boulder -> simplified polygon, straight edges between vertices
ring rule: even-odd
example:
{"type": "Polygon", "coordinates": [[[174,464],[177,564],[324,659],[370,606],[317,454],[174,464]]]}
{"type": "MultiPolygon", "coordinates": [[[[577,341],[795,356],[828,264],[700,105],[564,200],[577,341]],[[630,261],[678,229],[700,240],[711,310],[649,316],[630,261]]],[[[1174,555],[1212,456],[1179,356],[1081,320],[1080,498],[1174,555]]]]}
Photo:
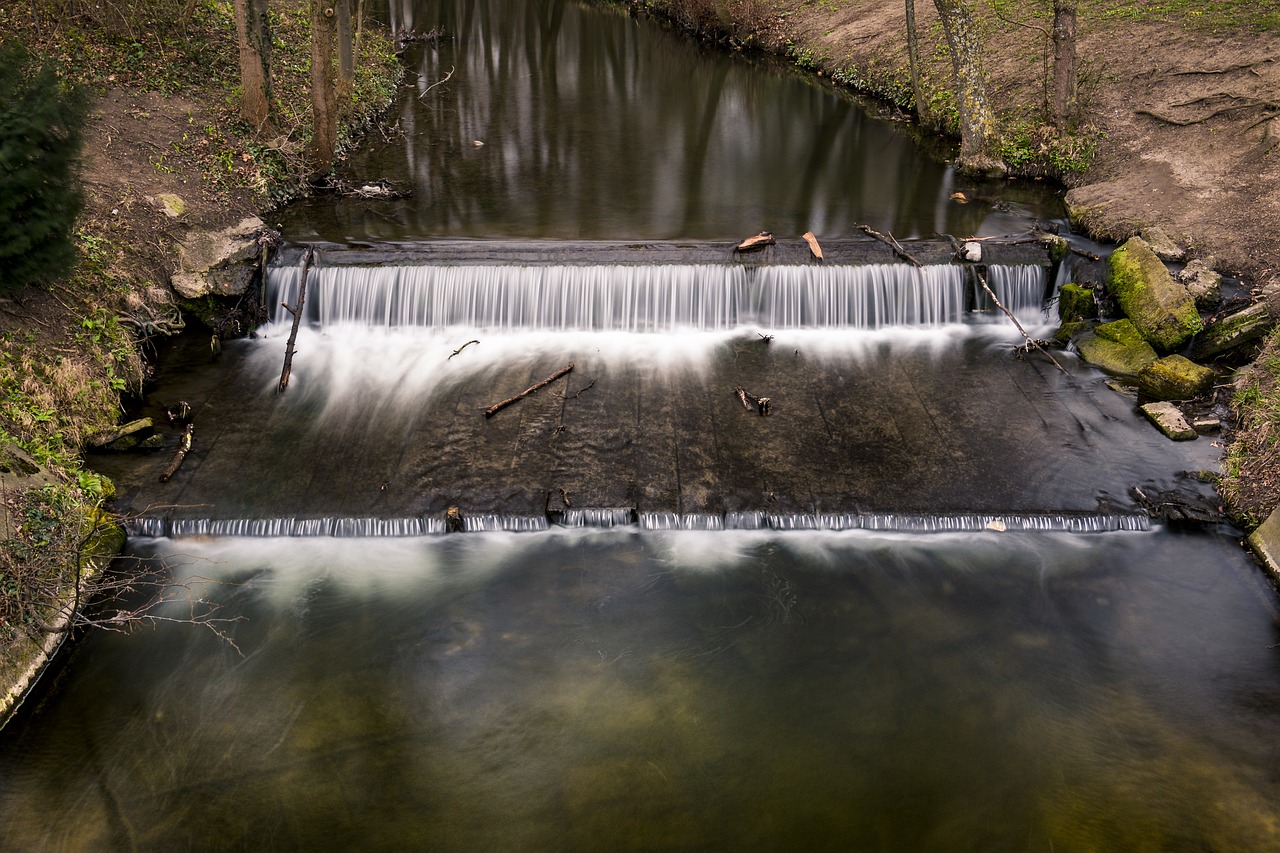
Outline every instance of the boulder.
{"type": "Polygon", "coordinates": [[[1186,251],[1173,240],[1161,227],[1148,227],[1141,230],[1138,236],[1146,242],[1157,256],[1164,261],[1181,261],[1186,259],[1186,251]]]}
{"type": "Polygon", "coordinates": [[[1112,374],[1135,380],[1141,368],[1158,359],[1158,354],[1127,319],[1098,326],[1077,336],[1074,343],[1081,357],[1086,361],[1112,374]]]}
{"type": "Polygon", "coordinates": [[[1193,259],[1177,276],[1177,280],[1185,286],[1201,310],[1209,309],[1218,304],[1221,298],[1221,290],[1222,276],[1213,269],[1214,258],[1193,259]]]}
{"type": "Polygon", "coordinates": [[[1215,376],[1213,369],[1195,363],[1179,355],[1170,355],[1147,364],[1139,372],[1137,378],[1140,391],[1153,400],[1186,400],[1208,392],[1212,389],[1215,376]]]}
{"type": "Polygon", "coordinates": [[[1098,312],[1093,290],[1069,282],[1059,289],[1058,307],[1060,320],[1065,323],[1096,317],[1098,312]]]}
{"type": "Polygon", "coordinates": [[[1177,441],[1197,439],[1197,433],[1187,422],[1179,409],[1170,402],[1155,402],[1146,404],[1139,408],[1169,439],[1177,441]]]}
{"type": "Polygon", "coordinates": [[[1274,325],[1274,320],[1265,304],[1257,303],[1243,310],[1216,320],[1206,327],[1193,343],[1192,354],[1197,359],[1208,359],[1247,343],[1260,339],[1267,334],[1274,325]]]}
{"type": "Polygon", "coordinates": [[[1202,322],[1193,298],[1186,288],[1174,281],[1163,263],[1142,238],[1134,237],[1113,252],[1108,261],[1106,288],[1116,299],[1120,307],[1141,333],[1143,337],[1155,347],[1166,352],[1176,349],[1202,328],[1202,322]]]}
{"type": "Polygon", "coordinates": [[[198,231],[190,233],[180,245],[180,270],[171,277],[174,290],[187,299],[197,299],[207,295],[236,296],[243,294],[251,284],[256,272],[260,248],[258,237],[265,227],[261,219],[251,216],[228,228],[215,232],[198,231]]]}
{"type": "Polygon", "coordinates": [[[187,212],[187,205],[181,197],[172,193],[162,193],[152,197],[146,197],[147,201],[152,204],[161,212],[168,217],[174,219],[182,217],[187,212]]]}
{"type": "Polygon", "coordinates": [[[1254,532],[1247,537],[1248,544],[1275,580],[1280,581],[1280,508],[1271,514],[1254,532]]]}

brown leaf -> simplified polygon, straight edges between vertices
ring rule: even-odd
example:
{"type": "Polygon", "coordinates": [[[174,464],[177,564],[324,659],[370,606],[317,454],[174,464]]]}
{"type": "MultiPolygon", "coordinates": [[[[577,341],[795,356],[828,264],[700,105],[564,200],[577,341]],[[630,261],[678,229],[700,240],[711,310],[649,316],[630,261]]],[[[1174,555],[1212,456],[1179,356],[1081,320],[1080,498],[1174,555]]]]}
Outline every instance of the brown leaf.
{"type": "Polygon", "coordinates": [[[823,253],[818,241],[811,231],[807,231],[801,236],[806,242],[815,258],[821,261],[824,259],[823,253]]]}
{"type": "Polygon", "coordinates": [[[763,231],[752,237],[745,239],[736,246],[736,251],[742,251],[760,248],[766,245],[772,245],[776,242],[772,234],[766,231],[763,231]]]}

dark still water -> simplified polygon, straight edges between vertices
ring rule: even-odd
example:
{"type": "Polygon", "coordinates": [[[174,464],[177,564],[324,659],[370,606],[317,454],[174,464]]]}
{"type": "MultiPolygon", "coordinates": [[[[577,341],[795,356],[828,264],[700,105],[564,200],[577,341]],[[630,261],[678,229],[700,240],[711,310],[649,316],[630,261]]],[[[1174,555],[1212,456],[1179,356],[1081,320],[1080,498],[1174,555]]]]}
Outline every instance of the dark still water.
{"type": "Polygon", "coordinates": [[[279,217],[286,237],[295,241],[400,241],[439,236],[498,237],[739,239],[764,229],[795,238],[810,229],[821,238],[851,236],[861,222],[904,238],[946,232],[960,236],[1021,230],[1031,217],[1060,216],[1060,205],[1050,194],[1004,184],[978,188],[957,179],[944,161],[914,144],[907,125],[869,117],[861,106],[815,79],[761,60],[706,49],[653,23],[584,4],[517,0],[428,1],[399,5],[392,15],[414,33],[441,32],[439,43],[414,43],[406,53],[411,81],[389,123],[396,128],[385,141],[379,131],[339,169],[342,177],[357,184],[385,178],[412,190],[414,197],[396,202],[319,198],[292,206],[279,217]],[[976,199],[964,206],[948,199],[959,188],[976,199]]]}
{"type": "Polygon", "coordinates": [[[138,540],[138,553],[164,559],[202,595],[223,605],[234,648],[188,625],[89,638],[78,648],[59,696],[14,733],[0,757],[0,848],[15,850],[912,850],[916,851],[1267,850],[1276,839],[1279,759],[1275,610],[1232,539],[1166,533],[932,535],[595,532],[488,534],[397,540],[138,540]]]}

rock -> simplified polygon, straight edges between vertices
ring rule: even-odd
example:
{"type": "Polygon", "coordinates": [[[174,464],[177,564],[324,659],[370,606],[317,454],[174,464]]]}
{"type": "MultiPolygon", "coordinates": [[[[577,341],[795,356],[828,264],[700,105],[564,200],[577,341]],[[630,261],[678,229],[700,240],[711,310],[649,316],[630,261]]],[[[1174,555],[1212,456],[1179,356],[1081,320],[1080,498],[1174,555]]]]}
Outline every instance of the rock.
{"type": "Polygon", "coordinates": [[[182,217],[187,212],[187,205],[181,197],[172,193],[162,193],[146,199],[168,217],[175,219],[182,217]]]}
{"type": "Polygon", "coordinates": [[[1221,428],[1221,420],[1216,417],[1202,417],[1192,421],[1191,425],[1196,432],[1203,435],[1218,432],[1221,428]]]}
{"type": "MultiPolygon", "coordinates": [[[[49,472],[40,466],[36,460],[15,444],[0,442],[0,495],[11,496],[22,490],[39,487],[56,483],[57,479],[49,472]]],[[[8,504],[0,499],[0,539],[10,539],[16,534],[15,521],[9,517],[8,504]]]]}
{"type": "Polygon", "coordinates": [[[1096,317],[1098,312],[1094,294],[1092,290],[1073,283],[1063,284],[1059,291],[1059,316],[1063,323],[1096,317]]]}
{"type": "Polygon", "coordinates": [[[1191,260],[1177,276],[1177,280],[1184,285],[1195,300],[1198,307],[1203,310],[1217,305],[1221,298],[1221,290],[1222,276],[1213,269],[1215,261],[1211,258],[1191,260]]]}
{"type": "Polygon", "coordinates": [[[1274,578],[1280,582],[1280,509],[1276,509],[1252,534],[1247,537],[1247,543],[1274,578]]]}
{"type": "Polygon", "coordinates": [[[1097,324],[1080,321],[1063,322],[1053,336],[1053,340],[1057,343],[1065,346],[1074,339],[1084,334],[1093,330],[1097,324]]]}
{"type": "Polygon", "coordinates": [[[1070,243],[1064,238],[1055,234],[1047,234],[1042,236],[1042,241],[1048,251],[1050,261],[1054,263],[1059,263],[1067,259],[1070,254],[1070,243]]]}
{"type": "Polygon", "coordinates": [[[1274,319],[1265,304],[1257,303],[1243,310],[1214,321],[1193,341],[1192,354],[1197,359],[1208,359],[1247,343],[1254,341],[1266,335],[1274,325],[1274,319]]]}
{"type": "Polygon", "coordinates": [[[1113,252],[1108,261],[1106,283],[1107,291],[1115,296],[1118,304],[1146,340],[1159,349],[1167,352],[1176,349],[1202,328],[1202,322],[1193,298],[1183,286],[1175,282],[1164,265],[1143,239],[1134,237],[1113,252]]]}
{"type": "Polygon", "coordinates": [[[1139,237],[1145,241],[1159,258],[1164,261],[1183,261],[1186,257],[1186,251],[1175,242],[1161,227],[1149,227],[1140,230],[1139,237]]]}
{"type": "Polygon", "coordinates": [[[1146,404],[1139,408],[1169,439],[1177,441],[1197,439],[1197,433],[1187,422],[1178,408],[1169,402],[1155,402],[1146,404]]]}
{"type": "Polygon", "coordinates": [[[139,442],[138,447],[142,449],[150,450],[162,448],[164,445],[164,437],[158,434],[154,434],[139,442]]]}
{"type": "Polygon", "coordinates": [[[1098,326],[1091,331],[1079,335],[1074,342],[1077,349],[1084,360],[1116,375],[1135,379],[1142,368],[1158,359],[1158,355],[1129,320],[1122,320],[1098,326]]]}
{"type": "Polygon", "coordinates": [[[187,299],[196,299],[211,294],[221,296],[235,296],[243,294],[255,277],[260,249],[257,237],[265,226],[260,218],[251,216],[228,228],[215,232],[192,232],[180,246],[180,270],[171,277],[174,290],[187,299]]]}
{"type": "Polygon", "coordinates": [[[957,252],[957,258],[968,262],[977,263],[981,261],[983,253],[981,243],[970,241],[963,244],[957,252]]]}
{"type": "Polygon", "coordinates": [[[154,430],[154,424],[151,418],[142,418],[127,423],[113,430],[89,437],[86,442],[90,447],[113,450],[127,450],[137,445],[140,439],[139,433],[154,430]]]}
{"type": "Polygon", "coordinates": [[[1215,374],[1212,369],[1195,363],[1179,355],[1170,355],[1147,364],[1138,373],[1138,387],[1147,397],[1157,400],[1186,400],[1206,393],[1212,389],[1215,374]]]}

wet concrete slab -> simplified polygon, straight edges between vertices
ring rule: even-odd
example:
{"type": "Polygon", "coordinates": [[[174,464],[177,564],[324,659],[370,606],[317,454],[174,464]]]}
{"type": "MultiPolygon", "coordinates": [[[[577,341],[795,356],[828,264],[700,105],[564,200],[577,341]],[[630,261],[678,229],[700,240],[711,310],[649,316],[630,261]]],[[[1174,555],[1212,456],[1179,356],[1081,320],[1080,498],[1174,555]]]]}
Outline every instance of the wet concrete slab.
{"type": "Polygon", "coordinates": [[[1071,375],[1062,375],[1042,358],[1014,359],[1011,340],[964,333],[947,342],[911,343],[869,334],[852,350],[794,334],[766,343],[754,331],[705,343],[701,356],[659,368],[593,349],[590,340],[546,335],[518,357],[472,346],[473,366],[438,358],[336,367],[344,342],[316,336],[300,341],[293,388],[277,397],[272,372],[281,339],[239,342],[217,364],[207,365],[198,350],[173,358],[149,399],[152,407],[186,398],[196,410],[195,448],[170,483],[158,483],[179,433],[172,429],[169,448],[150,455],[96,456],[93,464],[116,479],[123,511],[176,518],[401,517],[440,515],[452,505],[469,514],[543,515],[571,508],[628,507],[641,513],[1070,512],[1135,509],[1128,490],[1138,482],[1171,487],[1182,470],[1213,466],[1217,453],[1204,441],[1174,446],[1140,418],[1132,399],[1106,388],[1101,375],[1062,355],[1071,375]],[[489,418],[482,411],[571,363],[572,373],[489,418]],[[733,391],[739,386],[774,403],[769,417],[745,409],[733,391]]]}

